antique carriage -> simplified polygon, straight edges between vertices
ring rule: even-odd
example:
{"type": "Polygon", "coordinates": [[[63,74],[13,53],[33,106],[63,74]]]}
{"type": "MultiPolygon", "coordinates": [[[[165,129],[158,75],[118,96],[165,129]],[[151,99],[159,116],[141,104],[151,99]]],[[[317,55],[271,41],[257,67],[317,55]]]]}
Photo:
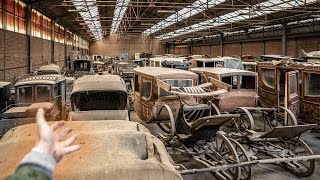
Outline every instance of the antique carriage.
{"type": "MultiPolygon", "coordinates": [[[[112,120],[108,121],[97,121],[92,120],[88,121],[69,121],[64,123],[80,136],[76,142],[81,145],[81,150],[73,154],[67,156],[56,166],[54,174],[54,179],[119,179],[142,180],[147,180],[151,179],[160,180],[168,179],[173,180],[182,180],[181,176],[177,170],[173,166],[172,161],[160,140],[150,134],[150,132],[142,125],[136,122],[112,120]]],[[[0,178],[3,179],[14,171],[17,165],[25,155],[34,147],[38,135],[35,124],[28,124],[16,128],[6,133],[0,141],[0,178]]]]}
{"type": "Polygon", "coordinates": [[[302,63],[295,62],[289,61],[279,61],[274,63],[270,62],[262,62],[258,63],[258,67],[259,79],[258,83],[259,85],[259,95],[263,104],[267,107],[272,107],[283,106],[289,109],[294,113],[296,117],[305,122],[314,123],[320,123],[320,64],[302,63]]]}
{"type": "Polygon", "coordinates": [[[40,67],[36,72],[37,75],[47,75],[54,74],[61,75],[61,70],[59,66],[54,64],[48,64],[50,65],[45,65],[40,67]]]}
{"type": "Polygon", "coordinates": [[[92,119],[97,120],[129,120],[130,115],[128,101],[128,95],[125,83],[123,79],[116,75],[86,75],[82,77],[77,79],[74,84],[70,99],[71,101],[71,111],[69,114],[68,120],[76,121],[83,120],[88,120],[92,119]]]}
{"type": "Polygon", "coordinates": [[[66,81],[63,75],[40,75],[30,76],[28,75],[19,79],[15,85],[15,104],[8,105],[3,111],[3,119],[0,120],[0,135],[2,135],[7,131],[12,128],[19,125],[24,124],[31,123],[35,121],[36,112],[38,108],[44,108],[46,112],[46,116],[49,121],[53,121],[67,118],[66,117],[66,81]]]}
{"type": "Polygon", "coordinates": [[[75,59],[71,60],[70,65],[70,71],[69,69],[70,76],[76,77],[76,78],[80,77],[84,75],[94,74],[93,65],[93,61],[89,59],[81,58],[77,59],[75,59]]]}
{"type": "Polygon", "coordinates": [[[302,49],[301,50],[302,59],[306,62],[315,63],[320,63],[320,51],[313,51],[308,53],[306,52],[302,49]]]}
{"type": "Polygon", "coordinates": [[[193,68],[198,67],[211,67],[230,68],[239,69],[243,69],[243,65],[242,60],[234,57],[229,57],[225,56],[227,57],[208,58],[200,58],[194,57],[192,60],[192,66],[193,68]]]}
{"type": "Polygon", "coordinates": [[[222,68],[208,68],[193,68],[189,69],[189,70],[198,74],[202,83],[209,82],[216,80],[222,81],[225,85],[230,91],[223,94],[217,96],[212,99],[213,103],[217,106],[220,112],[234,113],[237,107],[253,107],[257,106],[258,98],[257,82],[258,78],[258,74],[255,72],[238,69],[222,68]]]}
{"type": "Polygon", "coordinates": [[[164,56],[162,57],[158,57],[150,58],[150,67],[164,67],[171,68],[182,69],[186,69],[186,70],[190,68],[191,67],[191,63],[187,58],[181,57],[168,57],[164,56]]]}
{"type": "Polygon", "coordinates": [[[104,70],[104,63],[100,61],[93,61],[93,69],[94,73],[98,74],[102,74],[102,73],[104,70]]]}
{"type": "Polygon", "coordinates": [[[2,110],[4,109],[11,104],[11,86],[12,86],[11,82],[0,81],[0,112],[1,110],[0,115],[1,118],[2,116],[2,110]]]}

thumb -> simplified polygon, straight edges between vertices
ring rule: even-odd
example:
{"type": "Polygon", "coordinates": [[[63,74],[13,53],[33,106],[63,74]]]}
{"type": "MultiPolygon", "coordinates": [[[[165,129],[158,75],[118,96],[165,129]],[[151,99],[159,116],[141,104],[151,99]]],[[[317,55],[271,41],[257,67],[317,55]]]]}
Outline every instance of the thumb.
{"type": "Polygon", "coordinates": [[[45,119],[45,113],[44,109],[40,108],[39,108],[37,113],[36,116],[36,120],[39,136],[41,136],[41,134],[45,132],[50,128],[45,119]]]}

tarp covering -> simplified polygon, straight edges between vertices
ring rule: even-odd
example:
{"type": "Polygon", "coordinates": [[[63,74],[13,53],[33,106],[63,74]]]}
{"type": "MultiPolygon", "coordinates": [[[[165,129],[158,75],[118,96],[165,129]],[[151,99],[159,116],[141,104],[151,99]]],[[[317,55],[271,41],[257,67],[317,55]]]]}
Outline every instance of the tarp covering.
{"type": "MultiPolygon", "coordinates": [[[[182,179],[181,175],[174,168],[164,146],[160,140],[151,135],[147,129],[138,123],[126,121],[86,121],[78,122],[73,121],[66,122],[66,126],[71,127],[80,136],[75,144],[81,144],[81,150],[64,158],[57,166],[54,175],[54,179],[106,179],[147,180],[151,179],[156,180],[160,179],[169,180],[182,179]]],[[[21,126],[6,133],[4,137],[0,140],[0,178],[2,179],[14,171],[17,165],[21,160],[25,154],[29,152],[36,142],[37,137],[35,124],[31,124],[21,126]]]]}

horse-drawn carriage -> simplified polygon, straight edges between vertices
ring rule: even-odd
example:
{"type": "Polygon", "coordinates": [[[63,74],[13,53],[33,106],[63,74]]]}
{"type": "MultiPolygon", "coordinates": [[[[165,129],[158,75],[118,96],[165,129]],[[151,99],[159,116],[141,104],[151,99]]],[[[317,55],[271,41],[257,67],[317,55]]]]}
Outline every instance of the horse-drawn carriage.
{"type": "MultiPolygon", "coordinates": [[[[240,121],[242,116],[251,116],[246,114],[247,110],[251,107],[243,108],[239,108],[228,105],[246,103],[254,109],[257,102],[257,73],[246,71],[229,70],[229,77],[223,76],[227,78],[210,77],[203,74],[202,76],[209,80],[201,84],[198,84],[199,77],[196,73],[175,69],[153,68],[135,68],[134,88],[135,100],[134,105],[138,115],[144,122],[158,124],[162,131],[159,135],[168,147],[173,148],[173,157],[178,151],[185,157],[183,162],[193,160],[200,164],[190,166],[180,165],[181,174],[186,174],[200,172],[212,172],[215,177],[222,179],[250,179],[251,175],[251,166],[258,163],[282,163],[286,167],[291,166],[293,162],[307,160],[313,161],[320,156],[313,156],[310,150],[301,156],[298,151],[291,151],[291,148],[300,147],[304,143],[296,144],[290,144],[290,147],[284,146],[280,148],[287,150],[291,156],[286,155],[275,157],[275,156],[270,159],[252,159],[248,151],[239,143],[244,143],[243,139],[249,139],[248,144],[254,146],[255,142],[245,132],[249,131],[254,133],[255,119],[249,119],[251,124],[247,125],[247,122],[240,121]],[[235,133],[227,134],[220,130],[228,127],[231,123],[237,126],[235,133]],[[228,97],[229,92],[229,102],[223,102],[226,99],[220,97],[224,96],[228,97]],[[247,100],[241,101],[237,101],[242,98],[247,100]],[[244,123],[243,129],[239,128],[244,123]],[[214,102],[215,99],[222,102],[214,102]]],[[[294,126],[288,126],[287,129],[279,129],[272,126],[270,132],[266,132],[257,138],[265,138],[266,142],[272,143],[266,139],[271,137],[280,140],[287,139],[294,140],[305,131],[313,127],[313,125],[304,127],[294,124],[294,126]],[[284,131],[293,131],[292,136],[281,136],[284,131]]],[[[312,173],[306,173],[303,175],[308,176],[312,174],[313,170],[307,170],[312,173]]],[[[306,144],[305,149],[310,149],[306,144]]],[[[308,168],[306,169],[312,169],[313,165],[308,168]]],[[[181,161],[176,161],[177,165],[181,161]]],[[[292,170],[293,174],[297,171],[292,170]]],[[[220,69],[221,72],[226,69],[220,69]]],[[[277,108],[271,110],[277,111],[277,108]]]]}
{"type": "Polygon", "coordinates": [[[284,106],[285,108],[290,109],[299,120],[310,123],[320,123],[320,64],[303,63],[288,61],[281,61],[275,62],[259,62],[258,65],[259,80],[258,82],[260,99],[266,107],[284,106]]]}
{"type": "Polygon", "coordinates": [[[31,76],[27,75],[27,76],[19,78],[16,84],[14,85],[16,94],[15,100],[15,104],[11,104],[5,108],[2,112],[3,117],[0,121],[0,136],[12,128],[22,124],[32,123],[35,122],[35,118],[36,112],[38,108],[44,108],[46,112],[46,117],[49,121],[53,121],[67,118],[66,117],[66,81],[63,75],[39,75],[31,76]]]}

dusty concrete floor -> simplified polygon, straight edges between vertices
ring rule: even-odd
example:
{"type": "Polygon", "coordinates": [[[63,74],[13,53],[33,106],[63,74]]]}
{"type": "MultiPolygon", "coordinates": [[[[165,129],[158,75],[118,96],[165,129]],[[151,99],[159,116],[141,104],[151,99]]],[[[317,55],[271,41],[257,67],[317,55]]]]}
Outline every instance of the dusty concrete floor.
{"type": "MultiPolygon", "coordinates": [[[[304,178],[300,178],[290,173],[284,169],[280,166],[272,164],[268,165],[257,165],[252,168],[252,179],[255,180],[292,180],[297,179],[316,180],[320,180],[320,166],[317,166],[315,172],[312,176],[304,178]]],[[[318,132],[307,132],[302,135],[302,137],[307,143],[311,148],[313,150],[314,154],[320,154],[320,133],[318,132]]],[[[134,121],[139,122],[143,124],[150,130],[152,134],[157,135],[158,132],[161,132],[157,125],[153,124],[144,124],[133,110],[131,113],[131,121],[134,121]]],[[[182,176],[186,180],[191,180],[216,179],[211,174],[207,173],[203,173],[201,174],[182,176]]],[[[317,164],[320,164],[320,160],[317,160],[317,164]]]]}

